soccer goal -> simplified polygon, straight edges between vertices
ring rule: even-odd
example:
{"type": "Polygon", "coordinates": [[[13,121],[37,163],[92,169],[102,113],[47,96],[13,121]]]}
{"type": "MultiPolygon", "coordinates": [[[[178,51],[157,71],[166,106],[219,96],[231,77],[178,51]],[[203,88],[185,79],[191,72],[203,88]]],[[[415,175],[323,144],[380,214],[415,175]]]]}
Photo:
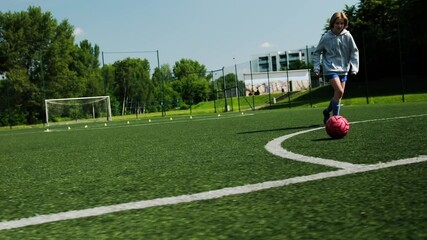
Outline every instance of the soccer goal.
{"type": "Polygon", "coordinates": [[[106,119],[108,121],[112,121],[110,98],[109,96],[96,96],[92,97],[65,98],[55,99],[46,99],[45,102],[46,126],[51,122],[69,122],[73,121],[77,122],[82,121],[94,121],[106,119]]]}

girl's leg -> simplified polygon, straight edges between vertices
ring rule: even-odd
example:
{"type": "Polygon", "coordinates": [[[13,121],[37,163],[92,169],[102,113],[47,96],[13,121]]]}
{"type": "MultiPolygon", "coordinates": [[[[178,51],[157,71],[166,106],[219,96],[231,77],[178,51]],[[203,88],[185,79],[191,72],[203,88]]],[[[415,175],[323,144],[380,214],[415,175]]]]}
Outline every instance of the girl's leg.
{"type": "Polygon", "coordinates": [[[334,90],[334,95],[331,101],[331,105],[333,113],[333,115],[339,115],[340,109],[340,102],[343,96],[345,88],[346,82],[341,82],[339,78],[333,78],[335,79],[331,79],[330,82],[334,90]]]}
{"type": "Polygon", "coordinates": [[[334,91],[334,95],[330,102],[329,106],[323,111],[324,118],[323,120],[325,125],[328,119],[329,119],[330,115],[329,115],[332,110],[334,116],[335,115],[339,115],[340,107],[340,101],[343,96],[346,82],[345,81],[341,82],[340,78],[341,77],[337,76],[330,79],[329,80],[330,83],[334,91]]]}
{"type": "Polygon", "coordinates": [[[333,109],[339,102],[342,96],[343,90],[340,81],[339,77],[337,77],[329,80],[330,83],[334,91],[334,95],[330,102],[329,106],[326,109],[327,112],[329,112],[333,110],[333,109]]]}

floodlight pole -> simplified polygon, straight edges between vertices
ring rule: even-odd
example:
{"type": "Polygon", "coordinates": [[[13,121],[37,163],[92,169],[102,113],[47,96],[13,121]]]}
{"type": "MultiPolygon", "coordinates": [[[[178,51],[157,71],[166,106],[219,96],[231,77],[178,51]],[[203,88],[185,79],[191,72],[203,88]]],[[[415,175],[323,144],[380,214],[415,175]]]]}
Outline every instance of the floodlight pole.
{"type": "Polygon", "coordinates": [[[405,95],[404,86],[405,88],[404,81],[403,73],[402,54],[402,48],[400,34],[401,36],[400,23],[399,19],[398,17],[397,26],[397,31],[398,37],[397,35],[398,40],[399,56],[400,74],[401,88],[401,92],[402,102],[405,102],[405,95]]]}
{"type": "Polygon", "coordinates": [[[272,108],[271,93],[270,79],[269,75],[270,67],[269,69],[270,64],[269,63],[270,59],[270,55],[269,58],[267,60],[267,77],[269,97],[269,106],[270,110],[272,108]]]}
{"type": "MultiPolygon", "coordinates": [[[[215,72],[211,71],[212,81],[212,88],[214,92],[215,90],[215,86],[214,77],[214,73],[215,72]]],[[[217,112],[216,109],[216,100],[214,97],[214,104],[215,114],[217,112]]]]}
{"type": "MultiPolygon", "coordinates": [[[[107,79],[104,75],[104,95],[107,95],[107,79]]],[[[102,67],[104,67],[104,53],[102,50],[101,54],[102,60],[102,67]]]]}
{"type": "Polygon", "coordinates": [[[227,99],[226,88],[225,75],[224,71],[224,67],[222,68],[223,80],[223,84],[224,98],[225,108],[225,112],[228,112],[227,99]]]}
{"type": "MultiPolygon", "coordinates": [[[[40,70],[42,83],[43,89],[43,100],[47,99],[46,98],[46,91],[45,84],[44,71],[43,60],[43,56],[44,55],[40,54],[40,70]]],[[[49,119],[46,119],[46,124],[48,120],[49,119]]]]}
{"type": "Polygon", "coordinates": [[[287,82],[288,94],[288,107],[291,108],[291,91],[289,77],[289,67],[286,67],[287,82]]]}
{"type": "MultiPolygon", "coordinates": [[[[164,77],[162,73],[161,76],[162,74],[161,79],[161,103],[162,113],[162,117],[166,115],[165,113],[164,106],[164,77]]],[[[159,72],[161,72],[160,65],[159,54],[159,50],[156,50],[157,58],[157,63],[159,72]]]]}
{"type": "Polygon", "coordinates": [[[237,74],[238,74],[237,70],[237,66],[235,63],[235,80],[236,88],[236,92],[238,103],[238,109],[239,113],[241,111],[240,104],[240,100],[239,87],[237,74]]]}
{"type": "Polygon", "coordinates": [[[215,72],[223,71],[223,69],[219,69],[215,70],[211,70],[212,80],[212,88],[215,92],[214,104],[215,112],[216,114],[217,112],[217,106],[216,101],[219,99],[218,94],[220,88],[219,87],[219,80],[215,80],[214,77],[214,75],[218,74],[215,72]],[[215,89],[215,85],[216,83],[216,87],[215,89]]]}
{"type": "Polygon", "coordinates": [[[253,74],[252,65],[252,61],[248,62],[250,63],[250,70],[251,82],[252,98],[253,106],[254,106],[252,110],[255,110],[255,96],[254,96],[255,94],[253,82],[253,74]]]}
{"type": "Polygon", "coordinates": [[[363,48],[364,68],[365,68],[364,73],[366,89],[366,103],[369,104],[369,92],[368,79],[366,57],[366,47],[365,36],[365,32],[362,33],[363,48]]]}
{"type": "Polygon", "coordinates": [[[312,90],[311,76],[310,65],[309,56],[308,47],[306,44],[306,54],[307,68],[308,72],[309,86],[309,93],[310,101],[310,105],[311,109],[313,107],[312,96],[311,90],[312,90]]]}

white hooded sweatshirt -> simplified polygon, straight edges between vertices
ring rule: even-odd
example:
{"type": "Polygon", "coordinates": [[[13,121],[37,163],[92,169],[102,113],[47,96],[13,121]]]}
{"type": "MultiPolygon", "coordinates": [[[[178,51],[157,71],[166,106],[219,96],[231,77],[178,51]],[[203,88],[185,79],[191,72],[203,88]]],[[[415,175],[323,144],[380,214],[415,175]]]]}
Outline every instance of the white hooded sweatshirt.
{"type": "Polygon", "coordinates": [[[335,73],[339,75],[347,75],[351,69],[351,74],[356,74],[359,70],[359,54],[358,49],[352,36],[348,30],[344,29],[339,35],[335,35],[331,30],[327,31],[321,38],[318,45],[315,50],[313,57],[314,71],[319,73],[320,69],[320,63],[322,60],[323,69],[323,74],[328,75],[335,73]]]}

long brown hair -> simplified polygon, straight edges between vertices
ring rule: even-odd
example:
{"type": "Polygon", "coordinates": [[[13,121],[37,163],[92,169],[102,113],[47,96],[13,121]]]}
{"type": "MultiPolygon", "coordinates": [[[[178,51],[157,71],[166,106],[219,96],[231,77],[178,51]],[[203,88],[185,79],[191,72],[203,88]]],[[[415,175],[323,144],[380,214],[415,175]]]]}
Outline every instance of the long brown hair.
{"type": "Polygon", "coordinates": [[[334,13],[330,19],[329,25],[330,29],[332,29],[336,20],[339,19],[343,19],[344,21],[344,26],[345,24],[344,28],[347,28],[348,26],[348,19],[344,12],[337,12],[335,13],[334,13]]]}

